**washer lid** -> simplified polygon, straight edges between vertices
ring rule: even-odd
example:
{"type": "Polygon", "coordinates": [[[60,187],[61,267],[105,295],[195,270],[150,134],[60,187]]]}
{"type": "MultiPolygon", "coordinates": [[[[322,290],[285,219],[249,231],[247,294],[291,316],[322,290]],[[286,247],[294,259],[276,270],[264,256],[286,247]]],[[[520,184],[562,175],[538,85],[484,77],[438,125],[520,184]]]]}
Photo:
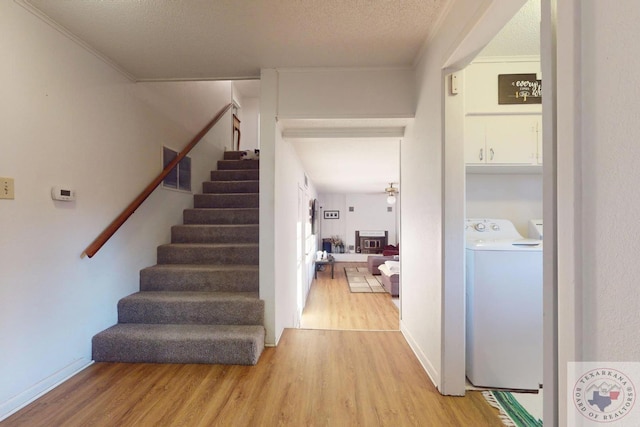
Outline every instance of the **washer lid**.
{"type": "Polygon", "coordinates": [[[542,241],[535,239],[478,239],[476,240],[468,240],[466,245],[467,249],[489,251],[542,251],[542,241]]]}

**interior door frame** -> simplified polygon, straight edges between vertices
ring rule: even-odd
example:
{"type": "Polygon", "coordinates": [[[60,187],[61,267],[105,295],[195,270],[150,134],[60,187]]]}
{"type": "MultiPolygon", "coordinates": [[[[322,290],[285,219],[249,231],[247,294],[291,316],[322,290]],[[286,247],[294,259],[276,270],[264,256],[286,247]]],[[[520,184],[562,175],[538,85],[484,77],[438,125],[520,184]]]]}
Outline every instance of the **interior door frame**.
{"type": "MultiPolygon", "coordinates": [[[[464,234],[462,225],[465,215],[465,183],[463,138],[456,132],[451,119],[451,114],[460,114],[460,106],[453,97],[448,96],[448,75],[464,68],[510,18],[499,12],[500,8],[513,7],[516,2],[509,4],[502,0],[494,0],[477,16],[477,20],[462,37],[442,66],[443,140],[443,240],[442,336],[441,359],[442,386],[440,391],[444,394],[458,394],[465,381],[465,359],[464,332],[459,325],[465,321],[464,289],[464,234]]],[[[557,164],[556,159],[557,135],[555,101],[555,89],[557,85],[556,66],[556,41],[555,36],[557,28],[555,17],[557,0],[542,0],[541,46],[540,55],[545,86],[545,98],[543,98],[544,145],[543,178],[544,263],[543,290],[544,312],[543,339],[544,343],[543,356],[545,389],[544,398],[544,424],[552,426],[558,425],[558,318],[557,223],[557,164]]]]}

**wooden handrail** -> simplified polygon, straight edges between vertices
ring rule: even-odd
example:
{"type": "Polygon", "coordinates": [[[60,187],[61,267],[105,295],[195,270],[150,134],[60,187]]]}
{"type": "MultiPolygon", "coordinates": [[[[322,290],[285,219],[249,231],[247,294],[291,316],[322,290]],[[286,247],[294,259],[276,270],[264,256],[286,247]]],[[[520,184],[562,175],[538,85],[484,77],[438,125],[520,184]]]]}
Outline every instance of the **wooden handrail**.
{"type": "Polygon", "coordinates": [[[81,258],[87,256],[91,259],[99,250],[140,206],[178,163],[189,153],[206,134],[222,117],[231,107],[231,102],[219,111],[216,115],[191,141],[177,156],[174,160],[169,163],[163,170],[123,211],[82,253],[81,258]]]}

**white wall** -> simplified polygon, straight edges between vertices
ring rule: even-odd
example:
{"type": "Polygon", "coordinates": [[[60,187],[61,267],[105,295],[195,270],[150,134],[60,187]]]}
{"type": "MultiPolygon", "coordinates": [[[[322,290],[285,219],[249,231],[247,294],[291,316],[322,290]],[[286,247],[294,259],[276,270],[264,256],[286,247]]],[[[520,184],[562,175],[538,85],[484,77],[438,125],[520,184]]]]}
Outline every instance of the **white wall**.
{"type": "Polygon", "coordinates": [[[498,74],[536,73],[540,79],[540,62],[538,57],[513,57],[485,57],[474,60],[464,71],[465,76],[462,94],[465,99],[465,112],[469,114],[498,113],[506,115],[529,113],[541,113],[541,104],[498,104],[498,74]]]}
{"type": "Polygon", "coordinates": [[[401,150],[402,204],[401,208],[402,240],[402,313],[401,328],[409,343],[440,391],[447,394],[464,394],[464,321],[464,294],[463,269],[455,272],[456,280],[446,281],[443,272],[452,257],[462,256],[464,178],[463,159],[460,139],[445,141],[455,146],[445,148],[447,156],[443,158],[444,126],[443,108],[445,67],[462,68],[499,30],[523,3],[498,0],[484,3],[465,1],[453,2],[447,15],[421,57],[416,70],[417,101],[414,125],[408,126],[401,150]],[[445,240],[448,257],[443,259],[443,235],[445,240]],[[477,25],[485,16],[491,25],[477,25]],[[423,242],[430,242],[425,248],[423,242]]]}
{"type": "MultiPolygon", "coordinates": [[[[139,270],[156,262],[156,245],[169,241],[170,226],[181,222],[182,209],[192,205],[191,194],[158,189],[93,259],[80,259],[81,252],[161,170],[161,148],[163,143],[181,149],[230,98],[229,83],[134,84],[110,67],[13,2],[0,2],[0,47],[5,59],[0,70],[0,79],[5,82],[0,103],[0,176],[15,178],[15,200],[0,200],[0,265],[3,273],[0,291],[0,335],[3,341],[0,362],[0,418],[89,362],[91,358],[91,336],[116,322],[116,304],[120,298],[138,290],[139,270]],[[70,185],[77,193],[77,201],[68,203],[51,201],[51,185],[70,185]]],[[[214,168],[223,137],[230,136],[228,119],[226,127],[193,152],[194,188],[198,188],[204,170],[214,168]]]]}
{"type": "Polygon", "coordinates": [[[260,102],[259,98],[243,98],[242,103],[242,107],[240,111],[241,127],[241,150],[252,150],[260,148],[259,129],[259,110],[260,102]]]}
{"type": "Polygon", "coordinates": [[[259,125],[260,99],[256,97],[243,96],[236,86],[236,82],[232,82],[232,94],[234,102],[238,105],[237,115],[240,122],[241,135],[240,150],[253,150],[259,148],[259,125]]]}
{"type": "Polygon", "coordinates": [[[278,118],[382,118],[413,117],[413,106],[415,95],[411,68],[389,68],[387,69],[284,69],[278,71],[279,81],[278,118]]]}
{"type": "Polygon", "coordinates": [[[261,140],[260,163],[260,193],[259,197],[260,213],[260,224],[269,225],[273,224],[275,226],[260,226],[259,245],[259,259],[260,269],[259,273],[260,291],[260,298],[265,301],[265,324],[266,332],[265,345],[273,345],[277,344],[276,333],[276,259],[278,254],[275,240],[279,228],[275,227],[276,217],[276,207],[275,203],[276,189],[276,137],[280,137],[280,132],[277,128],[278,75],[275,69],[262,69],[261,73],[260,98],[260,136],[261,140]]]}
{"type": "Polygon", "coordinates": [[[529,219],[542,219],[542,174],[466,174],[466,218],[502,218],[511,220],[522,235],[527,237],[528,223],[529,219]]]}
{"type": "MultiPolygon", "coordinates": [[[[309,187],[305,187],[304,180],[304,170],[291,143],[283,139],[279,131],[276,136],[275,201],[275,229],[279,231],[275,235],[275,247],[277,252],[275,274],[275,292],[276,298],[275,333],[277,342],[285,328],[299,327],[299,316],[304,306],[298,308],[299,293],[303,293],[300,301],[305,302],[310,281],[303,283],[299,282],[301,272],[296,269],[301,255],[301,224],[300,220],[301,210],[305,213],[304,221],[308,217],[308,200],[317,197],[313,184],[309,182],[309,187]]],[[[313,263],[313,256],[304,261],[307,265],[302,267],[303,271],[309,271],[309,264],[313,263]]],[[[311,247],[311,253],[315,252],[311,247]]]]}
{"type": "Polygon", "coordinates": [[[640,174],[637,159],[640,155],[638,118],[640,106],[636,100],[640,90],[640,57],[628,53],[640,34],[637,24],[640,12],[634,1],[604,2],[585,0],[566,2],[558,7],[558,210],[558,245],[560,328],[560,382],[561,426],[565,418],[567,385],[563,382],[564,364],[567,360],[602,361],[640,361],[639,317],[635,314],[640,303],[638,288],[640,243],[636,235],[640,194],[637,190],[640,174]]]}
{"type": "Polygon", "coordinates": [[[349,245],[354,245],[355,251],[355,232],[365,230],[377,230],[388,231],[388,243],[395,245],[398,241],[398,224],[397,220],[399,204],[389,205],[386,201],[386,194],[382,193],[378,194],[320,194],[319,199],[322,210],[319,214],[321,223],[321,239],[337,235],[342,238],[347,251],[349,245]],[[340,219],[324,219],[323,214],[324,210],[340,210],[340,219]],[[350,212],[348,207],[353,207],[354,211],[350,212]],[[392,207],[392,211],[388,212],[388,207],[392,207]]]}
{"type": "Polygon", "coordinates": [[[322,239],[331,237],[332,236],[340,236],[345,243],[345,250],[347,249],[348,241],[347,243],[346,218],[346,194],[330,194],[322,193],[318,195],[318,203],[319,207],[318,216],[319,231],[320,233],[318,241],[319,250],[322,250],[322,239]],[[341,216],[337,219],[324,219],[324,212],[334,210],[338,210],[341,216]]]}

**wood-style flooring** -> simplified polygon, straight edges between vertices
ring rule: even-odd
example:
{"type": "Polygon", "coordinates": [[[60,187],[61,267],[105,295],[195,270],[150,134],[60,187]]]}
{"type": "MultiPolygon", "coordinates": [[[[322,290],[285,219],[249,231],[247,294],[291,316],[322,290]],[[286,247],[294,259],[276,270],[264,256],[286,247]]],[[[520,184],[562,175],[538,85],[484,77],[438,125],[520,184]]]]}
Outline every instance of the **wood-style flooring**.
{"type": "Polygon", "coordinates": [[[325,271],[317,273],[317,278],[312,285],[302,316],[301,327],[308,329],[357,330],[399,330],[399,312],[389,293],[350,293],[345,274],[345,267],[366,267],[367,263],[335,263],[334,268],[334,279],[331,279],[330,267],[326,267],[325,271]]]}
{"type": "Polygon", "coordinates": [[[0,426],[331,426],[501,426],[497,412],[487,404],[479,393],[467,393],[467,397],[445,397],[438,393],[403,337],[397,329],[397,310],[388,297],[376,303],[378,295],[358,295],[354,303],[334,301],[328,308],[347,307],[356,311],[367,311],[371,302],[372,313],[322,313],[320,301],[333,301],[341,282],[347,291],[342,298],[349,299],[355,295],[350,293],[343,277],[337,276],[330,284],[330,272],[321,272],[313,285],[303,319],[305,327],[325,327],[336,325],[342,329],[378,329],[374,331],[286,329],[277,348],[266,348],[256,366],[128,364],[96,363],[1,423],[0,426]],[[375,318],[379,311],[385,318],[387,309],[395,312],[395,322],[378,323],[375,318]]]}

